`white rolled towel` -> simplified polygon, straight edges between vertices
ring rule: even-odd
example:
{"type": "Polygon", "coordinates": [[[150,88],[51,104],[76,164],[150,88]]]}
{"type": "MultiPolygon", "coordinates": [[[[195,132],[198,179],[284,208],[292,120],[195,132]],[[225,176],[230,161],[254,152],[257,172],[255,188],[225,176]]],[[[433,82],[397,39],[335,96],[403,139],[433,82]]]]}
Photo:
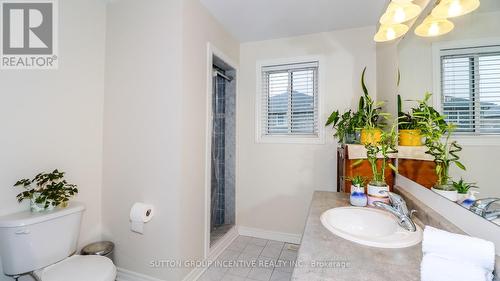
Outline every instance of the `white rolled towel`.
{"type": "Polygon", "coordinates": [[[468,263],[490,272],[494,271],[495,259],[495,246],[492,242],[477,238],[448,232],[428,226],[426,226],[424,230],[422,246],[423,255],[433,254],[443,258],[457,261],[461,263],[468,263]]]}
{"type": "Polygon", "coordinates": [[[491,281],[493,278],[493,273],[473,264],[460,262],[441,257],[434,254],[425,254],[421,264],[421,281],[491,281]]]}

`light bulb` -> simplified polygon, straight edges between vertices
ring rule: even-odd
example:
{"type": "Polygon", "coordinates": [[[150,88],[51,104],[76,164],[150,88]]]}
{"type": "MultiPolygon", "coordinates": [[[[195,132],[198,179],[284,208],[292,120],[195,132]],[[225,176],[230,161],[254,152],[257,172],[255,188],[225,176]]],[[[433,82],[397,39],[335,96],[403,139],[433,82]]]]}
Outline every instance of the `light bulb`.
{"type": "Polygon", "coordinates": [[[399,22],[404,22],[406,18],[406,14],[403,9],[404,8],[399,7],[394,11],[394,14],[393,18],[394,22],[401,23],[399,22]]]}
{"type": "Polygon", "coordinates": [[[429,36],[437,36],[439,34],[440,30],[439,26],[437,22],[433,22],[429,28],[428,33],[429,36]]]}
{"type": "Polygon", "coordinates": [[[395,38],[396,34],[393,28],[391,27],[389,27],[386,32],[386,38],[389,40],[393,40],[395,38]]]}
{"type": "Polygon", "coordinates": [[[450,17],[454,17],[460,15],[461,15],[462,11],[462,6],[460,2],[460,0],[453,0],[450,4],[449,8],[448,9],[448,16],[450,17]]]}

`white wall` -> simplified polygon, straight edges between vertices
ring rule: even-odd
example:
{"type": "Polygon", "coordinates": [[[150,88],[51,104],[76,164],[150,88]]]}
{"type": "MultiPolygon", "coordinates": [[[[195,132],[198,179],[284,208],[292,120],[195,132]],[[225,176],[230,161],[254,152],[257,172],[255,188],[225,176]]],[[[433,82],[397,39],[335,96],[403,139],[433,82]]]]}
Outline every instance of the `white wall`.
{"type": "Polygon", "coordinates": [[[240,45],[208,12],[205,7],[200,4],[199,0],[183,0],[182,52],[183,50],[182,60],[182,118],[182,165],[180,195],[180,221],[182,222],[179,226],[183,238],[179,242],[182,246],[182,259],[203,259],[205,247],[205,194],[206,138],[209,132],[205,131],[207,119],[207,47],[208,41],[214,47],[225,55],[229,59],[228,63],[238,64],[240,45]]]}
{"type": "Polygon", "coordinates": [[[146,5],[140,1],[124,0],[108,4],[107,33],[106,91],[105,97],[104,134],[103,222],[105,235],[116,242],[116,263],[120,267],[166,280],[181,280],[190,269],[150,268],[149,263],[154,259],[171,259],[204,258],[204,200],[206,99],[207,41],[211,41],[237,61],[240,46],[214,20],[196,0],[176,1],[151,1],[146,5]],[[155,205],[156,215],[145,227],[145,235],[140,235],[130,232],[128,218],[129,209],[135,201],[142,201],[155,205]]]}
{"type": "Polygon", "coordinates": [[[377,100],[385,102],[384,107],[384,111],[390,113],[394,119],[397,117],[397,105],[396,98],[398,91],[397,83],[398,69],[398,61],[397,44],[388,42],[390,43],[385,43],[377,44],[376,50],[377,70],[377,100]]]}
{"type": "MultiPolygon", "coordinates": [[[[500,38],[500,30],[498,27],[500,16],[500,11],[495,12],[479,13],[475,13],[455,19],[455,29],[450,33],[436,39],[427,39],[415,36],[412,34],[408,35],[398,46],[399,58],[399,66],[402,74],[400,92],[403,98],[412,100],[421,99],[426,91],[432,92],[433,88],[433,73],[432,50],[432,43],[437,42],[444,42],[469,39],[495,37],[500,38]]],[[[488,159],[496,159],[500,158],[500,146],[496,145],[487,145],[478,140],[477,145],[471,145],[463,144],[464,149],[460,154],[463,162],[468,169],[466,173],[453,166],[451,175],[456,178],[462,176],[469,181],[476,182],[480,187],[480,197],[494,196],[499,198],[500,192],[497,186],[497,180],[490,175],[498,173],[498,167],[494,165],[488,165],[485,161],[485,155],[488,155],[488,159]]],[[[412,103],[406,102],[404,107],[409,108],[412,103]]]]}
{"type": "Polygon", "coordinates": [[[178,271],[172,270],[161,272],[150,267],[149,263],[154,259],[178,258],[180,250],[177,243],[181,238],[177,227],[181,224],[179,217],[180,171],[181,154],[179,149],[181,145],[180,128],[181,78],[179,70],[181,66],[181,1],[150,1],[146,6],[142,1],[124,0],[109,3],[107,7],[107,27],[104,117],[103,207],[103,229],[105,237],[113,240],[116,244],[115,261],[119,267],[153,276],[162,277],[168,280],[180,280],[178,271]],[[156,208],[156,214],[153,220],[145,226],[145,235],[133,234],[129,229],[129,211],[134,202],[144,202],[153,204],[156,208]]]}
{"type": "MultiPolygon", "coordinates": [[[[18,179],[33,176],[40,171],[50,171],[57,168],[66,172],[67,179],[79,186],[80,193],[76,199],[86,204],[79,244],[100,239],[101,229],[102,122],[104,79],[105,7],[103,1],[97,0],[75,0],[71,1],[59,1],[59,70],[0,70],[1,99],[0,106],[0,121],[2,132],[0,140],[0,216],[28,208],[27,204],[19,205],[14,196],[21,190],[10,188],[18,179]]],[[[6,277],[0,274],[0,280],[13,280],[6,277]]]]}
{"type": "Polygon", "coordinates": [[[241,226],[300,235],[303,229],[311,197],[314,190],[336,190],[336,143],[329,128],[326,132],[326,143],[321,145],[307,144],[255,144],[255,97],[259,93],[256,87],[256,65],[257,61],[320,55],[324,57],[324,65],[320,66],[325,73],[325,92],[319,93],[324,99],[324,115],[320,117],[320,125],[324,124],[329,113],[335,109],[344,110],[351,107],[356,107],[358,99],[361,94],[360,77],[363,67],[367,66],[367,84],[374,96],[376,91],[375,87],[376,67],[375,45],[371,38],[375,31],[374,27],[362,28],[320,33],[303,36],[264,41],[245,43],[240,46],[240,63],[237,135],[238,147],[238,182],[236,192],[237,223],[241,226]]]}

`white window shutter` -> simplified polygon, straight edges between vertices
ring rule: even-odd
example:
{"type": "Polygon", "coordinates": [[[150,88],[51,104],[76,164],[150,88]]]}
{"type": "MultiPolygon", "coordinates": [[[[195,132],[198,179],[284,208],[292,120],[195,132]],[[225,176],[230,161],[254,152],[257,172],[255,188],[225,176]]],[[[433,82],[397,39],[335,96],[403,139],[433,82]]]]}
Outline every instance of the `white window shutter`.
{"type": "Polygon", "coordinates": [[[292,64],[268,66],[262,68],[262,100],[261,132],[262,136],[271,136],[275,135],[286,136],[318,136],[318,62],[292,64]]]}
{"type": "Polygon", "coordinates": [[[441,96],[443,108],[443,114],[447,116],[446,121],[457,124],[457,133],[482,135],[483,134],[500,134],[500,46],[489,46],[487,47],[441,50],[441,96]]]}

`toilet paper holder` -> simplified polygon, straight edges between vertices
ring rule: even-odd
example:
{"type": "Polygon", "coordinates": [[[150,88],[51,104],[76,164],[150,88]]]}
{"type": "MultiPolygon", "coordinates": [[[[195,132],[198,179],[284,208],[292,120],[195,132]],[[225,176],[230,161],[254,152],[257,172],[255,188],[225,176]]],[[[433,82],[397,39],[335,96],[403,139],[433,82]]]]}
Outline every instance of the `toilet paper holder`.
{"type": "Polygon", "coordinates": [[[154,209],[152,205],[144,203],[138,202],[133,204],[130,211],[130,227],[131,231],[141,234],[145,233],[144,232],[144,224],[150,221],[152,218],[154,214],[154,209]]]}

